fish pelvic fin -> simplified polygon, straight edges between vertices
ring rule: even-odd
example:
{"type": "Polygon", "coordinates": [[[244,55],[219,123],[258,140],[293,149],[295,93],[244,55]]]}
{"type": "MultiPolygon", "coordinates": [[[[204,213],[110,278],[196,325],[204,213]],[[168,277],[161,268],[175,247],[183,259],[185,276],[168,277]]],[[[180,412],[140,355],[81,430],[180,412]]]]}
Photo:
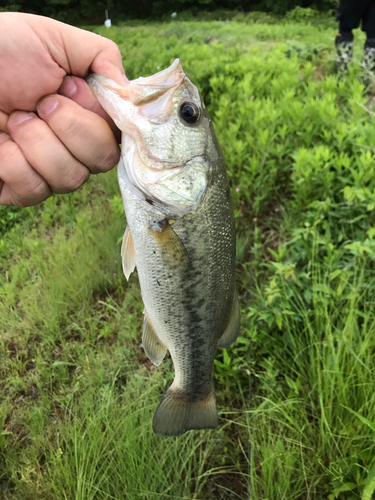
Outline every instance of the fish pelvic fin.
{"type": "Polygon", "coordinates": [[[145,313],[143,327],[143,332],[142,341],[143,347],[148,357],[154,365],[159,366],[164,358],[167,351],[167,347],[161,342],[147,316],[147,313],[145,313]]]}
{"type": "Polygon", "coordinates": [[[124,274],[128,281],[130,276],[134,270],[136,265],[136,258],[134,244],[132,236],[129,227],[127,225],[124,235],[121,248],[122,265],[124,274]]]}
{"type": "Polygon", "coordinates": [[[190,401],[182,391],[172,384],[163,397],[153,417],[153,429],[154,433],[161,436],[170,437],[178,436],[190,430],[213,429],[217,427],[218,423],[218,416],[217,412],[215,391],[212,383],[210,392],[205,397],[195,401],[190,401]]]}
{"type": "Polygon", "coordinates": [[[232,302],[232,306],[230,315],[228,323],[226,328],[224,332],[218,341],[219,347],[225,348],[235,342],[238,336],[240,327],[240,309],[237,291],[235,291],[232,302]]]}

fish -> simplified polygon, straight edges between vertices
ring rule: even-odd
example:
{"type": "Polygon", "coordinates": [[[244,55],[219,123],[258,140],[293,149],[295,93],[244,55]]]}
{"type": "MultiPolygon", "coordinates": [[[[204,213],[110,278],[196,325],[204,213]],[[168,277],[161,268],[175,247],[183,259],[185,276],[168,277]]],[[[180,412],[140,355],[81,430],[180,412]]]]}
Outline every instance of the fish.
{"type": "Polygon", "coordinates": [[[127,223],[121,249],[124,274],[128,280],[132,272],[137,268],[144,307],[142,346],[152,363],[159,367],[169,349],[175,372],[174,381],[162,398],[153,416],[153,430],[156,435],[174,437],[191,430],[214,429],[219,425],[215,391],[212,378],[216,346],[226,348],[236,340],[240,326],[240,309],[235,280],[235,258],[236,250],[235,223],[231,196],[224,159],[208,113],[198,89],[185,74],[180,60],[176,59],[169,67],[151,76],[137,78],[122,86],[98,74],[91,74],[87,81],[102,106],[122,132],[121,158],[118,167],[118,179],[123,201],[127,223]]]}

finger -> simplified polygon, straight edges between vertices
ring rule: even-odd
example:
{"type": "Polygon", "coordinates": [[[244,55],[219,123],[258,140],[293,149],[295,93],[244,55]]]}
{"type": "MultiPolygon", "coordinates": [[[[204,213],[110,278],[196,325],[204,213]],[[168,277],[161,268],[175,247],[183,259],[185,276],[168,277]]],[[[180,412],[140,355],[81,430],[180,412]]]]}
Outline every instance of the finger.
{"type": "Polygon", "coordinates": [[[0,205],[13,205],[25,207],[37,204],[49,197],[51,195],[51,191],[48,185],[44,180],[29,164],[17,144],[11,140],[10,136],[0,132],[0,205]]]}
{"type": "Polygon", "coordinates": [[[114,42],[106,38],[90,32],[50,19],[29,15],[29,23],[44,39],[46,31],[53,41],[48,47],[54,60],[69,74],[85,77],[90,71],[101,74],[106,77],[113,79],[119,84],[125,83],[123,77],[124,73],[121,54],[119,48],[114,42]]]}
{"type": "MultiPolygon", "coordinates": [[[[37,100],[46,95],[57,91],[66,72],[51,56],[49,49],[50,41],[48,30],[44,29],[44,33],[37,34],[35,29],[28,22],[29,16],[25,14],[8,12],[10,13],[0,13],[1,21],[0,94],[0,109],[8,113],[18,109],[34,111],[37,100]]],[[[43,21],[44,17],[39,16],[39,24],[44,25],[43,21]]],[[[30,16],[37,19],[37,16],[30,16]]]]}
{"type": "Polygon", "coordinates": [[[80,105],[69,99],[55,94],[42,99],[37,106],[39,116],[47,122],[50,128],[71,153],[75,157],[93,173],[105,172],[113,168],[118,162],[120,155],[120,149],[117,141],[111,129],[105,120],[91,111],[84,109],[80,105]]]}
{"type": "Polygon", "coordinates": [[[121,132],[117,127],[110,116],[108,114],[102,107],[89,86],[84,79],[78,77],[66,76],[63,81],[63,83],[59,90],[60,94],[71,99],[84,108],[95,113],[103,118],[108,123],[116,137],[119,144],[121,141],[121,132]]]}
{"type": "MultiPolygon", "coordinates": [[[[10,138],[7,134],[4,133],[0,133],[0,145],[4,142],[10,138]]],[[[3,181],[0,176],[0,195],[2,190],[2,189],[4,185],[4,181],[3,181]]],[[[0,171],[1,173],[1,169],[0,171]]]]}
{"type": "Polygon", "coordinates": [[[54,193],[68,193],[77,190],[89,178],[89,171],[70,153],[45,122],[38,118],[36,114],[20,111],[16,111],[10,115],[8,126],[12,139],[17,143],[29,163],[46,181],[54,193]]]}
{"type": "Polygon", "coordinates": [[[8,132],[7,126],[7,122],[9,118],[9,115],[2,111],[0,111],[0,132],[8,132]]]}

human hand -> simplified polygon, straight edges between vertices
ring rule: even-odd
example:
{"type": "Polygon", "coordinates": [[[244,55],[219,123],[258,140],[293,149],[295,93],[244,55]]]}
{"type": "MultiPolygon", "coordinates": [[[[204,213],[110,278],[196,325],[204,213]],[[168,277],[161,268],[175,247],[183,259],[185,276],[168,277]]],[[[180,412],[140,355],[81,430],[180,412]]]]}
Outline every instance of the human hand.
{"type": "Polygon", "coordinates": [[[96,72],[123,84],[125,77],[122,66],[121,54],[116,44],[103,37],[44,17],[15,13],[0,13],[0,205],[30,206],[41,202],[53,193],[67,193],[78,189],[88,178],[91,173],[105,172],[114,167],[120,156],[119,143],[119,132],[113,122],[100,105],[83,78],[90,72],[96,72]]]}

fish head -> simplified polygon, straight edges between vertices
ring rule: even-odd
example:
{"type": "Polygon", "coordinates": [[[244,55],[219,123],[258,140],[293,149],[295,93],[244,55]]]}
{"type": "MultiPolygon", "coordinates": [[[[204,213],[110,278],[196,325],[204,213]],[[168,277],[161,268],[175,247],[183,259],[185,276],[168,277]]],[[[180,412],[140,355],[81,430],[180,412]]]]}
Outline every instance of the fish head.
{"type": "Polygon", "coordinates": [[[174,217],[179,217],[198,207],[209,183],[211,162],[207,160],[207,151],[212,148],[212,131],[208,114],[197,87],[191,83],[183,71],[180,60],[176,59],[169,68],[146,78],[141,77],[122,86],[99,75],[90,75],[88,82],[102,105],[122,132],[122,155],[123,161],[119,171],[120,186],[125,185],[135,193],[174,217]]]}

